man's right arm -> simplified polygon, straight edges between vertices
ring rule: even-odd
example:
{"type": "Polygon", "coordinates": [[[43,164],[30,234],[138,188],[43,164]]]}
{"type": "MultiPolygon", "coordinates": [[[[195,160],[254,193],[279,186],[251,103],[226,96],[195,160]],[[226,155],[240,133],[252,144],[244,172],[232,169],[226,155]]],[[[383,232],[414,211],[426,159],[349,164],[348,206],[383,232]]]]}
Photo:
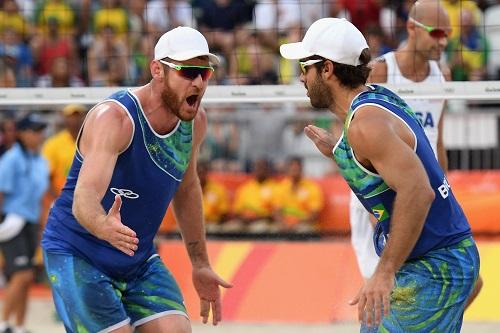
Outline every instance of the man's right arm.
{"type": "Polygon", "coordinates": [[[125,149],[130,142],[133,132],[133,124],[124,110],[113,104],[109,103],[98,106],[89,116],[84,126],[79,145],[79,149],[83,156],[83,161],[74,193],[73,214],[81,225],[96,237],[106,241],[121,251],[132,256],[137,248],[138,240],[134,231],[122,224],[119,212],[121,198],[117,196],[113,205],[107,214],[100,203],[109,185],[119,153],[125,149]]]}

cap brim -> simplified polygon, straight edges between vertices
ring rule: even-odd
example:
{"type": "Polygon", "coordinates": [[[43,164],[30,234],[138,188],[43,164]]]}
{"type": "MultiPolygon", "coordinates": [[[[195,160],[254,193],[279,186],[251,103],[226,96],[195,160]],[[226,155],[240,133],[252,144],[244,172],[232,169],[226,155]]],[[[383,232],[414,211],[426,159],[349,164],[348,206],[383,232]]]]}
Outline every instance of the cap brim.
{"type": "Polygon", "coordinates": [[[184,61],[202,56],[206,56],[209,58],[209,62],[214,65],[219,65],[220,61],[219,57],[214,54],[210,53],[202,53],[190,51],[186,51],[188,52],[179,53],[174,56],[167,56],[173,60],[180,61],[184,61]]]}
{"type": "Polygon", "coordinates": [[[280,46],[280,52],[283,58],[292,60],[296,60],[306,58],[311,56],[314,55],[305,49],[303,43],[301,42],[295,42],[297,43],[292,43],[284,44],[280,46]]]}

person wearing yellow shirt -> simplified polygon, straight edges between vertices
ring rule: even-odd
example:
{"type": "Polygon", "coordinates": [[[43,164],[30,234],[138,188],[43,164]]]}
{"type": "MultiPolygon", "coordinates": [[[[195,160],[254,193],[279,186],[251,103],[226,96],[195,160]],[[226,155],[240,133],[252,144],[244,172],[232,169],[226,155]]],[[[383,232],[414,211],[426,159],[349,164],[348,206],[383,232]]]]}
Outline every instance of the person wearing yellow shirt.
{"type": "Polygon", "coordinates": [[[463,24],[461,14],[464,9],[469,11],[472,13],[473,19],[476,24],[479,23],[481,16],[480,10],[477,5],[476,1],[470,0],[446,0],[441,2],[442,5],[445,9],[448,14],[450,21],[450,25],[452,30],[449,36],[450,39],[456,38],[460,36],[461,27],[463,24]]]}
{"type": "Polygon", "coordinates": [[[69,34],[74,34],[75,30],[76,20],[76,16],[74,11],[72,7],[64,0],[44,0],[39,2],[35,10],[35,16],[38,29],[44,34],[48,32],[48,23],[50,18],[55,18],[59,22],[60,28],[60,33],[65,36],[69,34]]]}
{"type": "Polygon", "coordinates": [[[303,165],[301,157],[289,157],[287,165],[287,177],[281,181],[278,185],[275,198],[276,202],[276,208],[275,217],[276,221],[280,223],[283,232],[306,233],[312,233],[317,231],[317,223],[319,214],[324,205],[324,197],[319,185],[310,180],[303,178],[303,165]]]}
{"type": "Polygon", "coordinates": [[[275,199],[276,183],[270,176],[270,163],[264,159],[257,159],[253,165],[253,177],[240,185],[236,190],[232,209],[233,219],[224,224],[222,231],[227,232],[239,232],[262,233],[273,232],[277,231],[273,216],[275,199]]]}
{"type": "Polygon", "coordinates": [[[101,8],[97,9],[93,15],[93,22],[94,32],[98,33],[107,27],[111,26],[118,37],[121,38],[125,36],[129,29],[129,17],[127,12],[125,8],[121,7],[119,1],[113,0],[101,0],[100,2],[101,8]]]}
{"type": "Polygon", "coordinates": [[[225,187],[221,184],[209,178],[208,176],[210,169],[210,165],[208,161],[199,160],[197,164],[197,169],[198,175],[202,189],[202,193],[203,197],[202,200],[205,223],[207,232],[216,232],[220,230],[221,224],[225,222],[229,209],[229,196],[225,187]]]}
{"type": "Polygon", "coordinates": [[[76,147],[75,142],[87,110],[83,105],[75,104],[69,104],[62,109],[62,113],[64,118],[64,129],[47,139],[42,148],[42,154],[49,163],[50,177],[50,194],[52,198],[56,198],[60,193],[63,187],[70,168],[72,163],[76,147]]]}

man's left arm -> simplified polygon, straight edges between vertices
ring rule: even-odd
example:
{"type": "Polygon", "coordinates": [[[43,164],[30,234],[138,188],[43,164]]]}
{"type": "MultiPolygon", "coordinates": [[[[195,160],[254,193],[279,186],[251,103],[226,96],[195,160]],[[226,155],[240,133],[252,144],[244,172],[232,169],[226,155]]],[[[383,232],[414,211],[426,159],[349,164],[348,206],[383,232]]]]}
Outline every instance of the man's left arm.
{"type": "Polygon", "coordinates": [[[350,304],[358,304],[358,314],[360,322],[366,319],[368,325],[374,324],[379,325],[381,318],[381,309],[388,316],[390,292],[394,286],[395,275],[410,254],[419,237],[429,210],[435,196],[427,175],[422,163],[413,150],[416,144],[414,136],[402,122],[387,112],[377,108],[368,106],[360,109],[351,123],[348,134],[349,140],[358,160],[369,169],[374,168],[388,186],[396,192],[393,209],[391,213],[390,235],[374,274],[366,283],[356,298],[350,304]]]}
{"type": "Polygon", "coordinates": [[[181,232],[193,269],[192,273],[194,286],[200,298],[200,304],[201,308],[200,313],[205,324],[208,320],[208,317],[211,307],[213,315],[213,324],[216,325],[221,319],[221,299],[219,286],[227,288],[232,286],[223,280],[213,272],[209,262],[206,246],[205,232],[203,215],[201,186],[196,171],[196,163],[199,148],[203,140],[206,131],[207,121],[205,113],[201,108],[194,121],[192,154],[190,162],[183,179],[173,199],[173,205],[175,216],[181,232]]]}

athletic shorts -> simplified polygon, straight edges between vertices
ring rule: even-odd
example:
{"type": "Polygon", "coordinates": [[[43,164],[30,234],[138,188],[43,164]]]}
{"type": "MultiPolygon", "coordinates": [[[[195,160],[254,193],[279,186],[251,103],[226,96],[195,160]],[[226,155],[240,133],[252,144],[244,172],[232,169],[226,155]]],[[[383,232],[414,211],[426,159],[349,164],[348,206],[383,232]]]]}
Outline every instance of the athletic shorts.
{"type": "Polygon", "coordinates": [[[39,229],[39,225],[35,223],[25,223],[24,227],[21,230],[16,236],[9,240],[4,242],[0,242],[0,247],[3,253],[5,262],[4,269],[4,273],[8,279],[16,272],[33,268],[33,259],[35,255],[38,243],[39,235],[38,233],[39,229]]]}
{"type": "Polygon", "coordinates": [[[472,291],[479,273],[479,255],[474,240],[470,237],[456,244],[444,248],[431,251],[421,258],[406,262],[397,273],[395,287],[391,294],[389,315],[383,319],[381,324],[378,328],[361,325],[361,333],[382,332],[398,333],[415,332],[423,333],[430,332],[458,333],[461,329],[465,303],[472,291]]]}
{"type": "Polygon", "coordinates": [[[186,310],[180,290],[172,275],[157,255],[153,256],[143,265],[134,279],[127,281],[112,278],[103,273],[80,257],[69,254],[52,253],[44,251],[44,260],[53,295],[55,305],[67,332],[108,332],[129,324],[136,327],[150,321],[166,315],[181,315],[187,317],[186,310]]]}

